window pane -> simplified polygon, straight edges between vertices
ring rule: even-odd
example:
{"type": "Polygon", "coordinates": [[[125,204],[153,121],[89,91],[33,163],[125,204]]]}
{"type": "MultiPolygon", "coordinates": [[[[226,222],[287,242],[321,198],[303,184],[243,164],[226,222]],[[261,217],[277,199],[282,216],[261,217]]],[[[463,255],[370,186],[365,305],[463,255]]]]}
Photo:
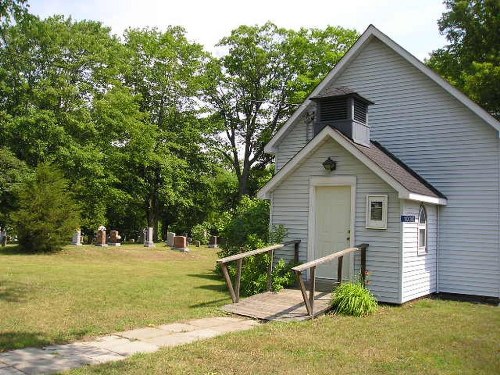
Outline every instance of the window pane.
{"type": "Polygon", "coordinates": [[[422,228],[420,230],[419,228],[418,245],[420,247],[425,247],[426,245],[426,230],[422,228]]]}
{"type": "Polygon", "coordinates": [[[426,223],[426,212],[424,207],[422,207],[420,208],[419,217],[419,223],[423,224],[426,223]]]}
{"type": "Polygon", "coordinates": [[[370,219],[376,221],[382,221],[382,202],[380,201],[373,201],[371,202],[370,203],[370,219]]]}

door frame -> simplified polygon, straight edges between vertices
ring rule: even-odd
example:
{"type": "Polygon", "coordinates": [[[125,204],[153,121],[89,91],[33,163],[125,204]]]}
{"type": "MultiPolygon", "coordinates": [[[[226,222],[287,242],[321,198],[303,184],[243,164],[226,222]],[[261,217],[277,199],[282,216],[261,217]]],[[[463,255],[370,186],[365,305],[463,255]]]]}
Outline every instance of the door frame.
{"type": "MultiPolygon", "coordinates": [[[[338,186],[348,186],[351,190],[351,202],[350,225],[350,242],[349,246],[353,248],[355,241],[355,218],[356,182],[356,176],[333,176],[331,177],[311,177],[309,183],[309,206],[308,229],[308,240],[307,261],[313,261],[315,240],[315,219],[316,211],[315,207],[316,199],[316,187],[321,186],[329,186],[333,187],[338,186]]],[[[350,276],[354,274],[354,256],[351,256],[348,266],[350,276]]],[[[307,277],[309,278],[309,273],[307,277]]]]}

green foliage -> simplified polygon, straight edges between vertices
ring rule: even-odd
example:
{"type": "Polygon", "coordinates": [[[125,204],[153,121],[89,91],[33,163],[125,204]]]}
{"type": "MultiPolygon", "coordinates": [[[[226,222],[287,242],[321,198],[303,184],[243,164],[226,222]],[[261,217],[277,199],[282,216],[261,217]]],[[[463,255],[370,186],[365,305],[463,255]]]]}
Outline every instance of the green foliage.
{"type": "Polygon", "coordinates": [[[206,123],[199,118],[199,104],[196,98],[203,82],[204,63],[207,56],[201,45],[188,41],[185,30],[180,27],[169,27],[164,31],[153,29],[128,29],[124,36],[124,44],[128,64],[124,72],[125,84],[138,99],[139,107],[144,114],[148,125],[154,130],[155,136],[148,148],[147,161],[133,169],[137,179],[148,225],[153,227],[157,238],[160,220],[165,229],[170,226],[181,232],[188,232],[194,224],[202,222],[206,215],[204,209],[205,191],[209,189],[209,178],[212,174],[212,168],[208,159],[202,150],[206,123]]]}
{"type": "Polygon", "coordinates": [[[378,306],[375,298],[371,292],[360,282],[347,282],[341,284],[333,291],[332,306],[335,312],[344,315],[361,316],[365,316],[375,312],[378,306]]]}
{"type": "Polygon", "coordinates": [[[292,262],[286,263],[284,259],[280,259],[274,266],[272,274],[272,291],[278,292],[284,288],[291,286],[295,284],[296,278],[295,274],[291,268],[297,265],[292,262]]]}
{"type": "Polygon", "coordinates": [[[302,29],[298,31],[283,29],[269,22],[261,26],[241,26],[233,30],[230,35],[222,39],[218,44],[229,52],[220,58],[212,60],[208,67],[207,88],[204,96],[211,106],[213,115],[210,120],[216,125],[214,132],[214,147],[230,165],[238,179],[240,196],[251,194],[257,190],[252,187],[252,169],[263,170],[271,161],[271,157],[264,153],[264,146],[295,110],[298,103],[302,102],[312,90],[333,67],[359,36],[356,31],[337,27],[328,27],[324,29],[302,29]]]}
{"type": "Polygon", "coordinates": [[[193,240],[198,241],[203,245],[207,245],[209,243],[210,233],[210,227],[208,223],[204,222],[205,223],[198,224],[194,226],[191,230],[191,235],[193,239],[193,240]]]}
{"type": "Polygon", "coordinates": [[[241,250],[246,251],[264,247],[269,241],[269,201],[243,196],[241,200],[231,216],[230,220],[223,229],[221,235],[224,240],[221,249],[220,256],[224,257],[240,253],[241,250]]]}
{"type": "Polygon", "coordinates": [[[59,250],[70,241],[72,234],[79,226],[79,211],[68,188],[67,182],[59,171],[49,164],[40,164],[36,169],[34,178],[25,182],[19,190],[19,208],[12,216],[21,249],[28,252],[45,252],[59,250]]]}
{"type": "Polygon", "coordinates": [[[500,53],[499,49],[500,43],[500,2],[496,0],[447,0],[443,2],[449,10],[442,15],[438,23],[441,33],[445,34],[449,44],[443,48],[433,51],[427,64],[464,92],[493,115],[500,119],[500,53]]]}
{"type": "Polygon", "coordinates": [[[8,215],[17,207],[17,202],[16,189],[18,189],[21,183],[27,179],[31,175],[31,170],[27,167],[25,163],[16,158],[14,154],[7,149],[0,147],[0,207],[2,208],[0,211],[0,227],[4,227],[9,225],[8,215]]]}
{"type": "MultiPolygon", "coordinates": [[[[287,235],[287,229],[281,225],[274,227],[270,233],[269,228],[269,202],[244,196],[234,211],[230,215],[221,232],[223,239],[219,256],[224,257],[237,254],[241,252],[261,248],[272,244],[281,243],[287,235]]],[[[253,295],[267,290],[268,281],[267,275],[270,257],[267,253],[245,258],[242,270],[240,292],[244,295],[253,295]]],[[[273,267],[272,280],[272,290],[278,291],[285,287],[292,285],[295,281],[293,272],[291,270],[292,264],[288,264],[281,258],[273,267]]],[[[232,277],[237,273],[235,266],[230,263],[229,268],[232,277]]]]}
{"type": "MultiPolygon", "coordinates": [[[[249,296],[267,291],[268,283],[268,267],[270,260],[269,254],[264,254],[245,258],[243,266],[241,277],[240,292],[242,296],[249,296]]],[[[278,292],[284,288],[294,285],[295,281],[295,275],[291,268],[296,265],[292,263],[286,263],[284,259],[280,259],[273,267],[271,279],[271,288],[273,292],[278,292]]],[[[229,266],[230,275],[234,277],[237,271],[235,266],[229,266]]]]}

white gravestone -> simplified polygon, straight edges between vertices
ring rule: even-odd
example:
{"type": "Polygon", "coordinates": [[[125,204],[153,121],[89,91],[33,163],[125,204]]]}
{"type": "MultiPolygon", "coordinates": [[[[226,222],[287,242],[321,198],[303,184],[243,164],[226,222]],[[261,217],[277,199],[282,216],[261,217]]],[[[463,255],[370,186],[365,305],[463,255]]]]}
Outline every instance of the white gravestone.
{"type": "Polygon", "coordinates": [[[155,247],[155,245],[153,241],[153,229],[152,227],[148,227],[148,228],[144,230],[145,237],[144,246],[147,247],[155,247]]]}
{"type": "Polygon", "coordinates": [[[80,246],[82,245],[81,240],[81,230],[79,229],[75,231],[73,235],[72,242],[73,245],[80,246]]]}

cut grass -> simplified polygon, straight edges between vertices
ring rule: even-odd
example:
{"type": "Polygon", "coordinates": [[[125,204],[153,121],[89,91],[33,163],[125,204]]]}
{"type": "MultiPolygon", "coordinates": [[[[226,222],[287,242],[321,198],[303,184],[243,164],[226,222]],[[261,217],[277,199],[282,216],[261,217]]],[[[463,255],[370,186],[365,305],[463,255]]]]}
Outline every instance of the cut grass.
{"type": "Polygon", "coordinates": [[[190,253],[179,253],[159,244],[154,250],[136,245],[126,245],[119,248],[100,248],[93,246],[67,247],[61,253],[29,255],[18,253],[15,247],[0,248],[0,351],[26,347],[68,342],[128,329],[220,314],[219,306],[231,302],[223,281],[212,272],[217,258],[217,250],[205,248],[193,248],[190,253]]]}
{"type": "MultiPolygon", "coordinates": [[[[165,348],[155,353],[137,355],[125,361],[73,370],[72,374],[342,374],[388,373],[439,374],[487,374],[500,373],[500,309],[494,306],[425,299],[399,307],[382,306],[373,316],[358,318],[330,315],[306,322],[282,324],[271,323],[258,328],[174,348],[165,348]]],[[[16,253],[14,246],[0,250],[0,351],[30,346],[39,346],[85,339],[118,331],[221,314],[219,307],[230,302],[223,281],[212,273],[216,258],[216,249],[193,248],[191,253],[177,253],[160,245],[153,250],[139,246],[124,246],[120,248],[69,247],[60,253],[48,255],[25,255],[16,253]]]]}
{"type": "Polygon", "coordinates": [[[424,299],[401,307],[382,306],[374,315],[363,318],[336,316],[324,316],[312,321],[285,324],[271,323],[249,331],[230,334],[213,339],[179,347],[163,349],[155,353],[137,355],[125,361],[74,370],[70,374],[302,374],[462,374],[500,374],[500,315],[498,307],[468,303],[424,299]]]}

